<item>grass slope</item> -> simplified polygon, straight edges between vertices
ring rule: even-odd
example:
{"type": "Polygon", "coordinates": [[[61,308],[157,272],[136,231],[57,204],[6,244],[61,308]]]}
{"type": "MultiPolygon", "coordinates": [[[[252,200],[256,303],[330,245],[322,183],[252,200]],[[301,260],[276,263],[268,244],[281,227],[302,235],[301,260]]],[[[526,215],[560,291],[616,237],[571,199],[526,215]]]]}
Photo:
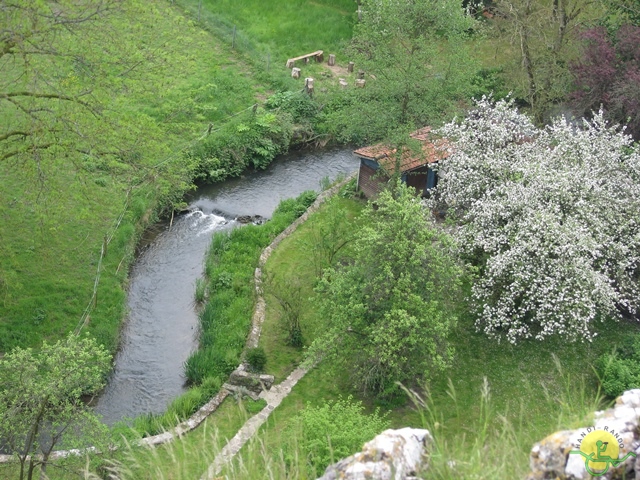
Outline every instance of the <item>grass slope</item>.
{"type": "MultiPolygon", "coordinates": [[[[137,41],[150,43],[162,50],[162,69],[145,70],[130,92],[104,92],[112,97],[107,105],[109,111],[138,124],[147,124],[154,137],[147,140],[154,144],[152,152],[145,151],[134,166],[93,163],[84,164],[81,170],[61,157],[43,171],[40,165],[0,163],[0,345],[0,352],[19,346],[37,346],[43,339],[56,340],[75,328],[91,298],[104,236],[114,235],[101,266],[97,298],[87,329],[112,350],[116,348],[118,331],[124,312],[126,274],[134,255],[133,247],[141,226],[153,220],[158,203],[178,198],[190,184],[190,166],[182,157],[182,149],[205,131],[209,122],[220,122],[230,115],[251,105],[259,88],[246,74],[246,69],[208,33],[197,27],[166,2],[157,6],[131,10],[129,21],[110,26],[123,36],[134,36],[137,41]],[[113,227],[126,206],[126,212],[116,232],[113,227]]],[[[123,136],[128,132],[112,132],[123,136]]]]}

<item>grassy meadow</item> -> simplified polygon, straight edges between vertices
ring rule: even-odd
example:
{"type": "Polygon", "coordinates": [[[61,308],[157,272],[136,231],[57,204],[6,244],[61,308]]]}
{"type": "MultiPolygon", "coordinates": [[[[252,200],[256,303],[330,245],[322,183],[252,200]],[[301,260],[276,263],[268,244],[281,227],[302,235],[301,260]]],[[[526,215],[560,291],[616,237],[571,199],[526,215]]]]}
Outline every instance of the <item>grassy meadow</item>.
{"type": "Polygon", "coordinates": [[[134,40],[151,44],[154,53],[162,52],[161,58],[132,82],[128,91],[107,87],[99,92],[112,135],[124,135],[123,140],[136,142],[135,135],[145,136],[133,165],[107,163],[96,160],[77,165],[61,157],[47,164],[25,164],[8,161],[0,163],[0,353],[18,346],[37,346],[43,339],[54,340],[64,336],[78,325],[86,307],[92,309],[86,328],[112,351],[116,348],[119,327],[125,311],[125,291],[128,268],[134,257],[135,242],[143,227],[155,219],[165,205],[177,202],[192,183],[193,165],[182,153],[207,131],[209,123],[222,124],[231,116],[253,104],[264,88],[250,77],[248,67],[214,36],[198,27],[168,2],[159,5],[133,8],[128,13],[136,22],[119,23],[114,20],[108,27],[130,42],[125,45],[135,48],[134,40]],[[109,241],[106,255],[99,267],[100,254],[105,238],[109,241]],[[95,300],[91,300],[97,272],[100,276],[95,300]]]}

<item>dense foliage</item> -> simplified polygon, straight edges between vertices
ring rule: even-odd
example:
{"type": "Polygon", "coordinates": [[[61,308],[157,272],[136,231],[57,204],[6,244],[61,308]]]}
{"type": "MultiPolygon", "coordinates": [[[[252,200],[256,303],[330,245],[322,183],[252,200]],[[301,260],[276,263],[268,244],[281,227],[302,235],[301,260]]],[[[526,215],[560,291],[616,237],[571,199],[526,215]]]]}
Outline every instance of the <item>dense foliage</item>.
{"type": "Polygon", "coordinates": [[[357,23],[349,53],[360,69],[365,72],[366,88],[340,92],[324,108],[324,128],[342,142],[362,142],[380,139],[400,125],[421,126],[441,121],[442,117],[457,111],[472,92],[471,81],[475,71],[475,64],[465,43],[468,31],[474,27],[474,20],[465,14],[459,1],[453,0],[435,0],[404,2],[384,0],[365,0],[361,2],[362,20],[357,23]]]}
{"type": "Polygon", "coordinates": [[[603,27],[592,28],[583,32],[581,36],[584,45],[583,54],[579,62],[572,64],[571,70],[575,77],[576,89],[570,97],[574,107],[580,115],[590,117],[592,112],[602,108],[607,119],[620,124],[629,126],[627,132],[634,136],[636,140],[640,139],[640,26],[622,25],[613,36],[603,27]]]}
{"type": "Polygon", "coordinates": [[[640,337],[637,336],[632,338],[628,338],[622,345],[618,345],[614,351],[601,356],[596,364],[596,367],[604,393],[610,397],[614,398],[619,396],[626,390],[640,388],[640,337]]]}
{"type": "Polygon", "coordinates": [[[590,122],[574,125],[562,118],[543,129],[535,128],[529,118],[517,112],[509,101],[501,101],[495,104],[484,98],[463,122],[447,124],[440,132],[455,143],[453,154],[442,162],[436,200],[431,205],[447,208],[448,215],[458,225],[455,234],[461,253],[478,267],[478,278],[473,287],[473,299],[477,308],[477,327],[492,336],[505,336],[511,343],[523,338],[543,339],[555,333],[571,339],[591,339],[593,335],[592,321],[609,317],[620,318],[625,314],[636,314],[640,301],[638,278],[640,263],[640,156],[630,137],[607,125],[601,112],[590,122]]]}
{"type": "Polygon", "coordinates": [[[363,444],[376,436],[389,426],[389,421],[376,410],[370,414],[364,413],[364,407],[360,401],[354,401],[350,395],[347,399],[340,398],[336,401],[330,401],[318,406],[307,405],[289,424],[289,432],[291,437],[297,437],[299,451],[306,455],[306,459],[315,469],[319,473],[323,472],[328,465],[353,454],[361,449],[363,444]]]}
{"type": "Polygon", "coordinates": [[[460,282],[461,271],[450,258],[450,244],[446,235],[431,225],[428,212],[422,207],[413,190],[399,183],[395,191],[384,191],[376,201],[364,210],[363,227],[356,233],[353,249],[353,258],[344,265],[326,269],[317,290],[322,311],[327,321],[327,331],[311,347],[312,357],[326,359],[351,370],[353,385],[367,392],[392,392],[397,388],[395,382],[416,382],[447,366],[453,353],[446,339],[456,320],[454,301],[460,282]]]}
{"type": "Polygon", "coordinates": [[[0,437],[3,447],[18,458],[20,465],[20,479],[33,477],[35,468],[39,466],[45,471],[50,456],[55,447],[68,444],[73,448],[97,444],[104,435],[106,428],[85,401],[84,396],[94,396],[103,388],[106,376],[110,368],[110,355],[92,339],[70,336],[65,340],[50,344],[45,342],[39,351],[16,348],[0,359],[0,437]]]}

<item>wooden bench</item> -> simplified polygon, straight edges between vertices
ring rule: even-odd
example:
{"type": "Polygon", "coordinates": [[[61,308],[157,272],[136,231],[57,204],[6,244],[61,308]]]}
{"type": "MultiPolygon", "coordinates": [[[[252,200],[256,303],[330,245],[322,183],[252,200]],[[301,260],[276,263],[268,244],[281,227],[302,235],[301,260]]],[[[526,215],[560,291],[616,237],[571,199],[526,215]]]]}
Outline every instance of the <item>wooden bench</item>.
{"type": "Polygon", "coordinates": [[[318,51],[308,54],[288,59],[286,64],[287,68],[294,68],[295,62],[299,60],[304,60],[306,64],[311,57],[315,57],[316,61],[319,63],[323,61],[323,50],[318,50],[318,51]]]}

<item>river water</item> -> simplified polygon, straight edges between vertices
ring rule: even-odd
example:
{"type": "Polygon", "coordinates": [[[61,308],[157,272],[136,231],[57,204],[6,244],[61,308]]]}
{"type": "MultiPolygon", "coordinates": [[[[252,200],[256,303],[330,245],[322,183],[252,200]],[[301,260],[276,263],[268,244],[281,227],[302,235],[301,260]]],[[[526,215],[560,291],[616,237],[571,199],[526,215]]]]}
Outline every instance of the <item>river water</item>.
{"type": "Polygon", "coordinates": [[[188,197],[189,213],[176,217],[170,228],[168,222],[155,225],[147,231],[140,243],[140,253],[130,273],[128,296],[129,313],[121,333],[121,348],[115,358],[115,368],[107,386],[97,402],[96,410],[107,424],[149,413],[160,413],[165,411],[170,402],[186,390],[183,364],[197,345],[198,319],[194,304],[195,282],[202,274],[206,251],[214,232],[237,227],[236,216],[257,215],[268,218],[282,199],[294,197],[306,190],[319,190],[321,178],[328,177],[333,180],[339,175],[356,171],[358,162],[349,149],[295,152],[277,159],[264,171],[253,173],[215,185],[201,187],[188,197]]]}

